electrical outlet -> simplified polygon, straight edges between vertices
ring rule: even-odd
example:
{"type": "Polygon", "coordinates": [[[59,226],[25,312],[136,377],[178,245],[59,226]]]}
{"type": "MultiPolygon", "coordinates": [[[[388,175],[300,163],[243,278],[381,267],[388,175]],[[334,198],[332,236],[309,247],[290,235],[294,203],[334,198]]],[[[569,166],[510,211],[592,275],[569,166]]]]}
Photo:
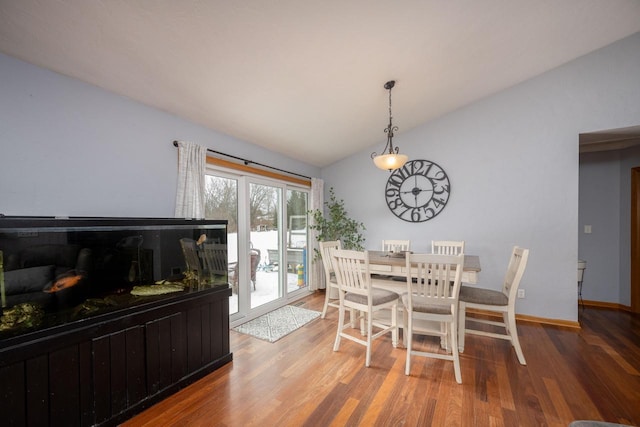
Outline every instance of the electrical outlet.
{"type": "Polygon", "coordinates": [[[525,290],[523,289],[518,289],[517,296],[517,297],[523,299],[521,298],[525,298],[525,290]]]}

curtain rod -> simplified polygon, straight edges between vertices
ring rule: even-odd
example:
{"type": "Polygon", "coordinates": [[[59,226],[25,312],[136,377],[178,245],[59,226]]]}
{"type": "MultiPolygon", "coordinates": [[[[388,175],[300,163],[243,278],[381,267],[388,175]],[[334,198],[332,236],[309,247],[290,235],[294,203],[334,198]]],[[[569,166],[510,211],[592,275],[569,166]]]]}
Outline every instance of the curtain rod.
{"type": "MultiPolygon", "coordinates": [[[[256,165],[281,172],[307,179],[311,181],[311,177],[296,173],[285,170],[246,159],[217,151],[207,148],[207,151],[213,153],[224,156],[239,160],[243,162],[246,167],[251,164],[256,165]]],[[[178,141],[173,141],[173,145],[178,148],[178,141]]]]}

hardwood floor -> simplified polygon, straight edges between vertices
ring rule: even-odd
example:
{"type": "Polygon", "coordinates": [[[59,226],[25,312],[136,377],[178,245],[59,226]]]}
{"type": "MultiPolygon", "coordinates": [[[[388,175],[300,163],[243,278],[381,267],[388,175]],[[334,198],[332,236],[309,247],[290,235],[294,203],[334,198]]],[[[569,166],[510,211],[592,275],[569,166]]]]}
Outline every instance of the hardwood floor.
{"type": "MultiPolygon", "coordinates": [[[[338,352],[332,351],[337,324],[337,311],[331,308],[325,320],[318,319],[273,344],[231,331],[232,362],[123,424],[127,427],[142,426],[388,426],[566,426],[574,419],[591,419],[640,426],[640,316],[625,312],[587,307],[581,311],[581,330],[529,323],[518,323],[521,343],[527,362],[526,366],[520,365],[508,342],[483,337],[467,336],[465,352],[461,355],[462,385],[456,384],[451,361],[420,358],[413,358],[411,376],[404,376],[405,349],[392,347],[390,335],[380,338],[374,344],[371,368],[364,368],[364,347],[344,339],[338,352]]],[[[303,307],[321,311],[324,293],[318,293],[303,300],[303,307]]],[[[435,339],[425,338],[423,345],[438,346],[435,339]]]]}

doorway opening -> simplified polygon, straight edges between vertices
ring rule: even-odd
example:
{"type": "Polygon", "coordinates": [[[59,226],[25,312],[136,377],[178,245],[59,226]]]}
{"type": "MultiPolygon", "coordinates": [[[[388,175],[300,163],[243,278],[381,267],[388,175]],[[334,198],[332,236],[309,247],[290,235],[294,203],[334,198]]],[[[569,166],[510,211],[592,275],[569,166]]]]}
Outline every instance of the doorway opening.
{"type": "Polygon", "coordinates": [[[631,257],[630,286],[631,292],[630,300],[631,306],[631,311],[635,313],[640,313],[640,167],[636,167],[631,170],[631,225],[630,223],[631,257]]]}

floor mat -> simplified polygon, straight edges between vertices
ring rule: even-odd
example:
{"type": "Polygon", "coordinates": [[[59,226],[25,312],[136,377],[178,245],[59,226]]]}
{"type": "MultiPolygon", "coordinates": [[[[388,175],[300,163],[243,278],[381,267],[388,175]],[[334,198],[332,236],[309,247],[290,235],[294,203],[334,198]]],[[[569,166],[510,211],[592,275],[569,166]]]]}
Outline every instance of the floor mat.
{"type": "Polygon", "coordinates": [[[236,327],[233,330],[270,342],[274,342],[319,317],[321,313],[319,311],[315,311],[291,305],[287,305],[252,320],[236,327]]]}

